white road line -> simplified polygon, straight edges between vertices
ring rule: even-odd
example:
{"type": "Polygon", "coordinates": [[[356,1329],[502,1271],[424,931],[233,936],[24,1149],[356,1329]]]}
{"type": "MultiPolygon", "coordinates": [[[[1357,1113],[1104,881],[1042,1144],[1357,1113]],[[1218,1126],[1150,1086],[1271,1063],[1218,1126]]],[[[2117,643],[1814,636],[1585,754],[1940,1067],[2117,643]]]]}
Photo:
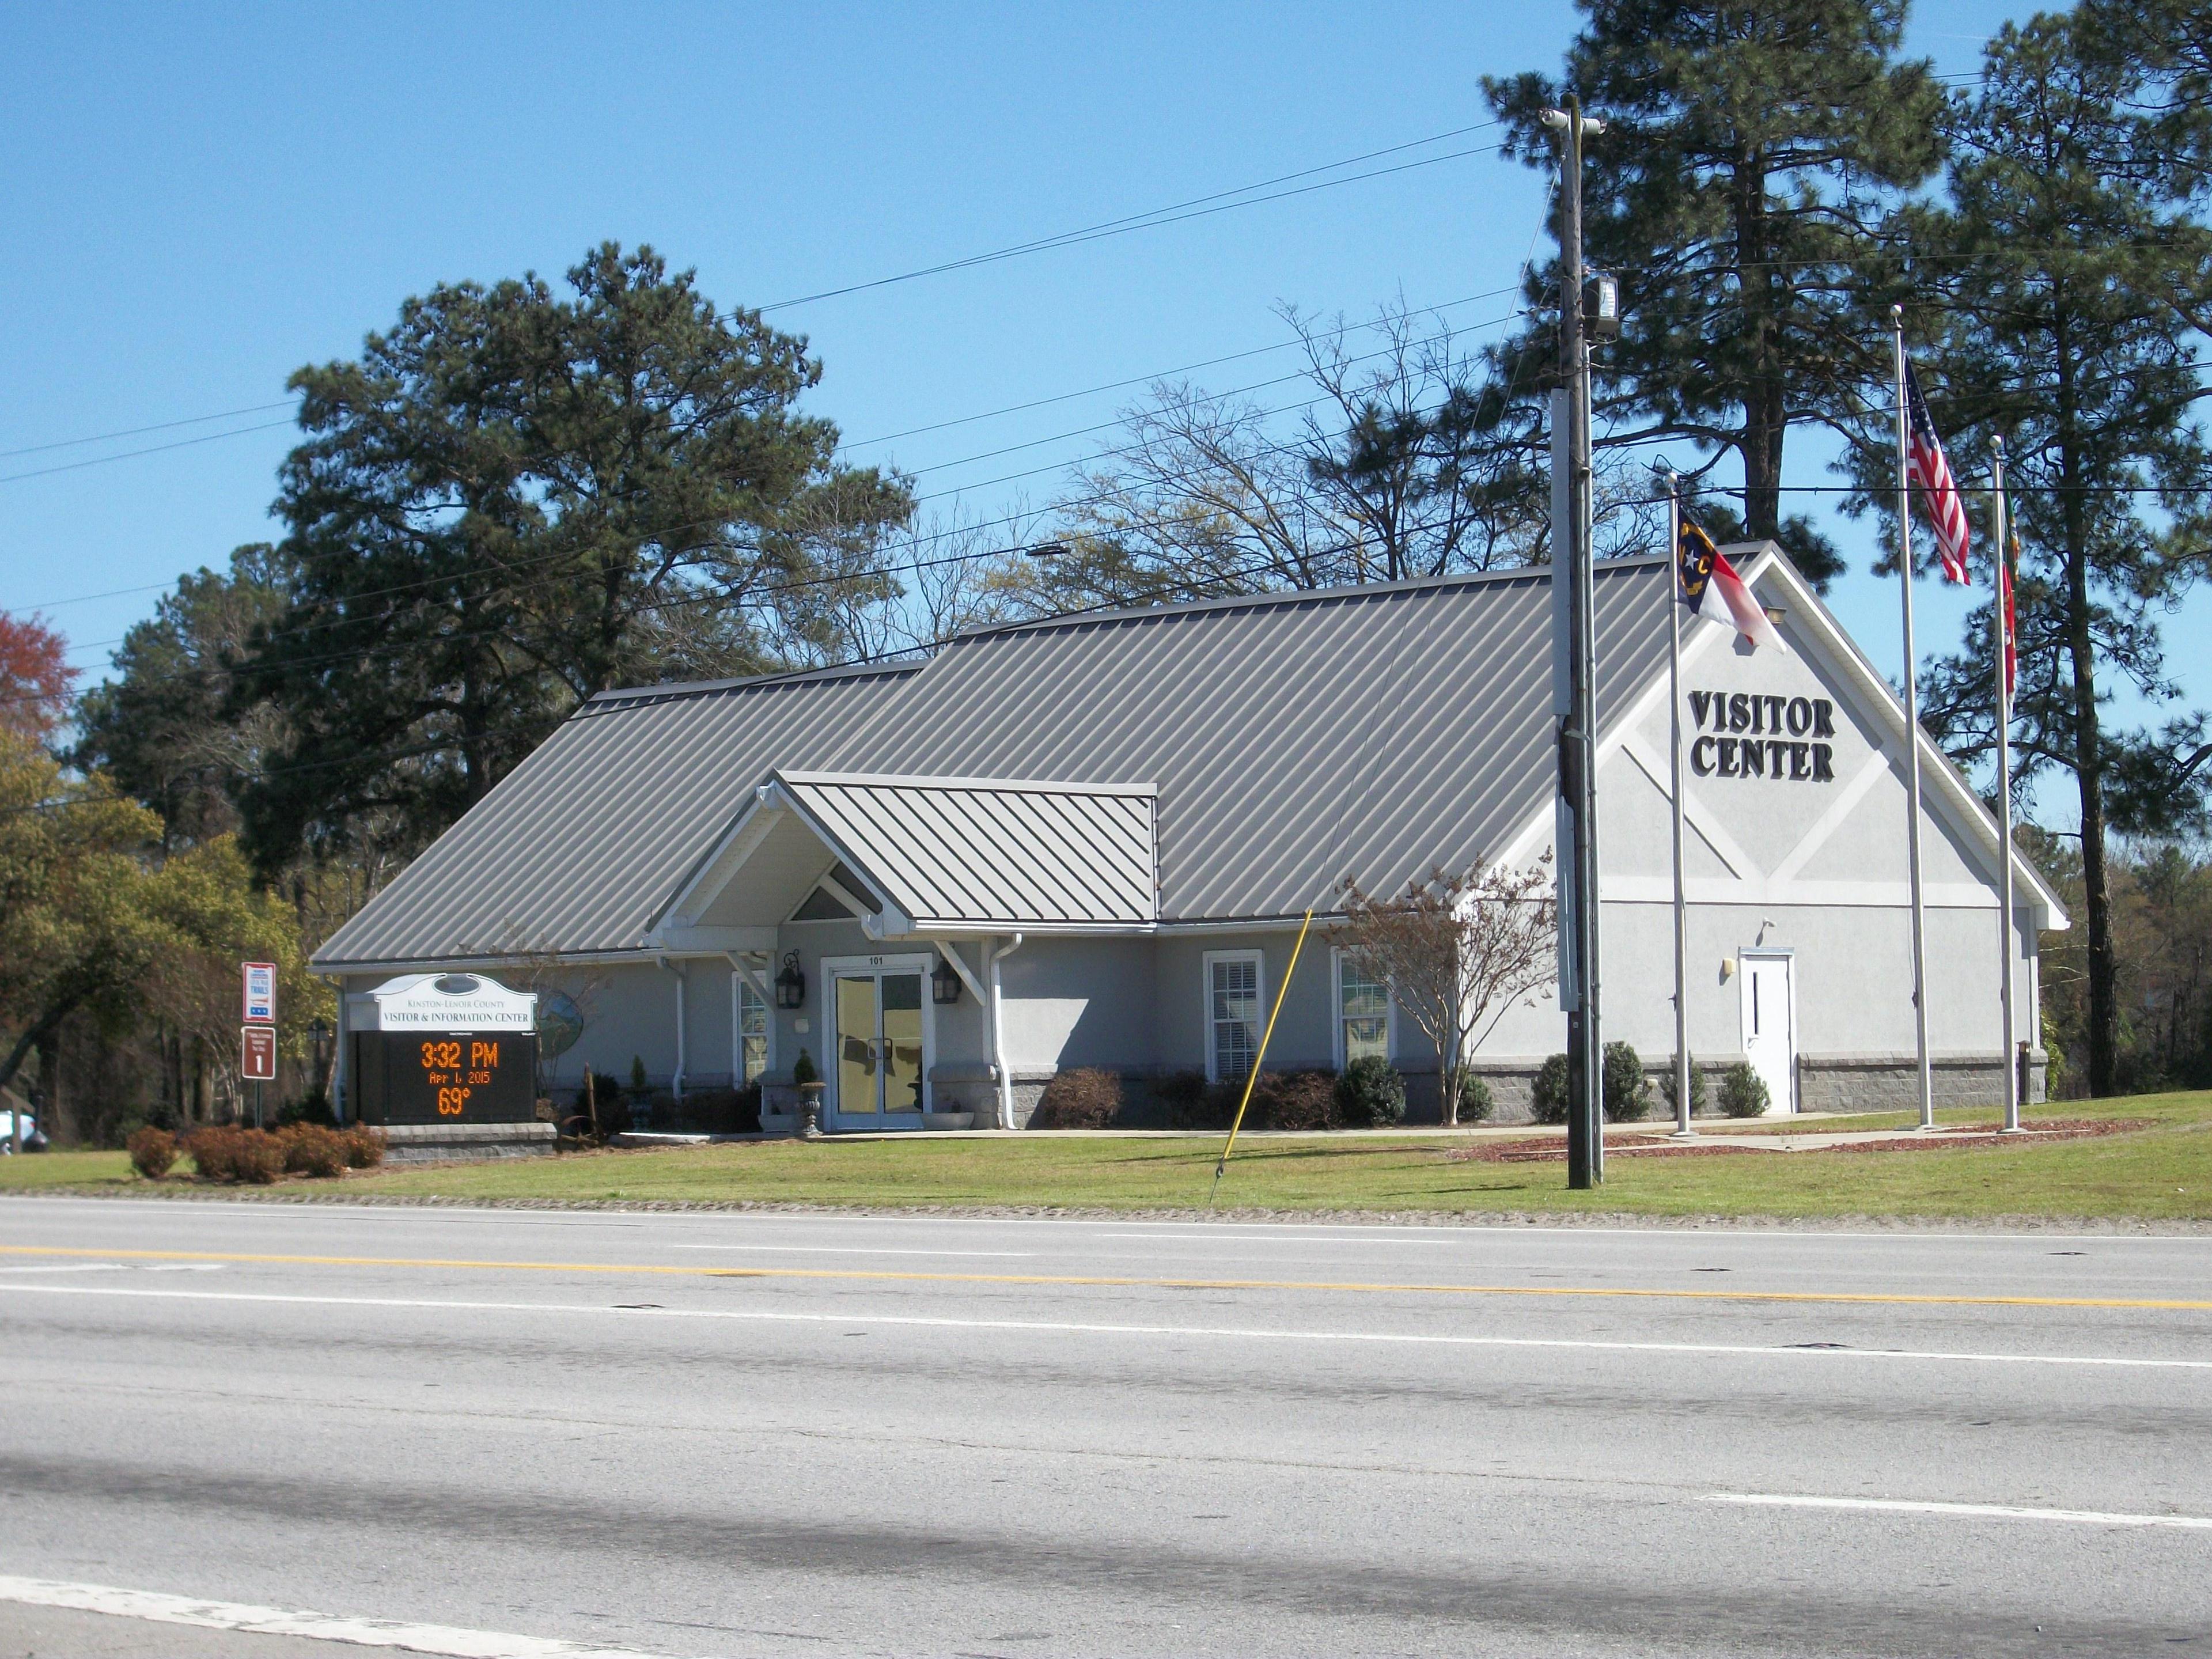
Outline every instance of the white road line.
{"type": "Polygon", "coordinates": [[[102,1285],[0,1283],[0,1297],[8,1293],[313,1306],[599,1316],[877,1327],[1477,1348],[1546,1350],[1850,1361],[1894,1361],[2212,1371],[2212,1358],[2207,1359],[1661,1342],[1485,1336],[1423,1333],[1349,1332],[1284,1328],[1134,1324],[890,1315],[853,1310],[813,1312],[785,1310],[706,1309],[544,1302],[318,1296],[299,1294],[142,1290],[102,1285]]]}
{"type": "Polygon", "coordinates": [[[118,1272],[194,1272],[221,1271],[226,1263],[143,1263],[112,1261],[100,1262],[24,1266],[0,1266],[0,1274],[56,1274],[118,1272]]]}
{"type": "Polygon", "coordinates": [[[2212,1532],[2212,1517],[2066,1510],[2049,1508],[1930,1501],[1889,1500],[1805,1495],[1744,1493],[1710,1493],[1704,1501],[1735,1505],[1928,1515],[1956,1517],[2031,1521],[2114,1527],[2167,1528],[2212,1532]]]}
{"type": "Polygon", "coordinates": [[[227,1631],[295,1636],[350,1644],[449,1656],[453,1659],[655,1659],[649,1654],[554,1639],[401,1621],[343,1618],[313,1612],[281,1609],[97,1585],[0,1575],[0,1601],[227,1631]]]}
{"type": "Polygon", "coordinates": [[[666,1247],[676,1249],[781,1253],[831,1254],[939,1257],[987,1257],[1006,1259],[1032,1259],[1037,1252],[931,1249],[779,1245],[728,1243],[678,1243],[666,1247]]]}
{"type": "Polygon", "coordinates": [[[90,1263],[56,1264],[33,1266],[0,1266],[0,1273],[9,1275],[27,1274],[64,1274],[129,1271],[128,1264],[118,1262],[94,1262],[90,1263]]]}

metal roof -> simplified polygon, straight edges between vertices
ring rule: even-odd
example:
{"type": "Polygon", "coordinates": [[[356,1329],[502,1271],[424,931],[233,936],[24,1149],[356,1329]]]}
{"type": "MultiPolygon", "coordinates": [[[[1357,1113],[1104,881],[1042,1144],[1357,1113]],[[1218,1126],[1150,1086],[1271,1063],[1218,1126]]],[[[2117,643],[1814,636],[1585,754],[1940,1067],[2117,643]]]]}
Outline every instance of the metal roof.
{"type": "MultiPolygon", "coordinates": [[[[1162,922],[1296,915],[1310,905],[1332,908],[1348,876],[1370,890],[1395,890],[1439,865],[1459,871],[1498,852],[1554,790],[1548,572],[1541,568],[1305,593],[1282,593],[997,629],[955,640],[902,692],[896,718],[881,721],[846,764],[867,772],[955,772],[1092,781],[1147,775],[1158,782],[1162,922]]],[[[1664,560],[1601,563],[1597,585],[1601,711],[1665,668],[1664,560]]]]}
{"type": "Polygon", "coordinates": [[[314,953],[318,965],[390,963],[639,950],[672,893],[775,765],[829,765],[918,665],[605,695],[586,704],[314,953]]]}
{"type": "MultiPolygon", "coordinates": [[[[1124,794],[1130,777],[1155,781],[1159,921],[1273,918],[1334,903],[1347,876],[1370,890],[1393,890],[1437,866],[1463,870],[1504,845],[1551,798],[1555,772],[1550,693],[1548,571],[1540,568],[1310,592],[1280,593],[1012,625],[961,636],[921,665],[606,693],[585,707],[315,954],[320,967],[641,950],[658,917],[776,769],[868,775],[868,789],[898,790],[897,778],[1001,780],[1010,794],[934,872],[917,847],[908,876],[934,904],[1017,902],[1016,873],[994,869],[989,899],[973,896],[989,836],[1009,836],[1040,779],[1124,794]]],[[[1596,586],[1601,718],[1664,667],[1667,563],[1648,559],[1601,562],[1596,586]]],[[[834,803],[855,827],[893,797],[848,792],[834,803]]],[[[1066,903],[1031,878],[1024,903],[1066,903]]]]}
{"type": "Polygon", "coordinates": [[[775,779],[786,797],[835,849],[921,930],[933,927],[1086,925],[1127,927],[1151,923],[1156,914],[1153,791],[1151,787],[778,771],[775,779]]]}

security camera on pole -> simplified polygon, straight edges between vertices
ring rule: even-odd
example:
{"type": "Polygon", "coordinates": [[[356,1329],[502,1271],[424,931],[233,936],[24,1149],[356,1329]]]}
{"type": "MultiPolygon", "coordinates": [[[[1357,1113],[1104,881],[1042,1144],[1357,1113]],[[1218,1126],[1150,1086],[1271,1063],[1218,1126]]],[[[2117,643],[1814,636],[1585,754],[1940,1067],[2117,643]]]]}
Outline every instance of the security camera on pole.
{"type": "Polygon", "coordinates": [[[1619,332],[1618,294],[1610,278],[1601,278],[1586,320],[1582,243],[1581,173],[1583,137],[1604,131],[1603,122],[1582,115],[1577,99],[1568,98],[1565,109],[1543,112],[1544,125],[1562,136],[1559,242],[1561,250],[1560,349],[1565,394],[1553,397],[1555,478],[1553,494],[1554,687],[1560,720],[1559,799],[1560,998],[1567,1022],[1569,1187],[1587,1189],[1603,1181],[1602,1092],[1596,817],[1594,587],[1589,337],[1619,332]]]}

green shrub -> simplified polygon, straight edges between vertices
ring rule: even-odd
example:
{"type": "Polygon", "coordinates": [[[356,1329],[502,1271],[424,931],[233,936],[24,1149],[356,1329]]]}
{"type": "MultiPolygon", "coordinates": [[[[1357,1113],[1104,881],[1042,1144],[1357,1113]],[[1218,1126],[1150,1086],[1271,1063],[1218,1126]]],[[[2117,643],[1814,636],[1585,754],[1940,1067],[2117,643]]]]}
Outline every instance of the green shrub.
{"type": "Polygon", "coordinates": [[[1723,1112],[1730,1118],[1745,1118],[1764,1115],[1770,1104],[1770,1092],[1765,1081],[1747,1060],[1737,1060],[1724,1071],[1718,1091],[1718,1103],[1723,1112]]]}
{"type": "Polygon", "coordinates": [[[1121,1108],[1121,1081],[1117,1073],[1093,1068],[1079,1068],[1057,1073],[1046,1085],[1037,1107],[1028,1121],[1033,1129],[1102,1129],[1110,1126],[1121,1108]]]}
{"type": "Polygon", "coordinates": [[[296,1122],[281,1128],[276,1137],[282,1148],[283,1170],[288,1173],[318,1178],[335,1178],[343,1175],[348,1166],[348,1149],[343,1137],[334,1129],[307,1122],[296,1122]]]}
{"type": "Polygon", "coordinates": [[[149,1180],[159,1180],[165,1176],[178,1158],[178,1149],[174,1137],[163,1129],[151,1126],[139,1128],[128,1138],[127,1148],[131,1165],[140,1176],[149,1180]]]}
{"type": "Polygon", "coordinates": [[[1602,1062],[1603,1108],[1606,1117],[1615,1121],[1642,1120],[1650,1115],[1655,1103],[1655,1091],[1635,1047],[1623,1041],[1605,1044],[1602,1062]]]}
{"type": "Polygon", "coordinates": [[[819,1073],[808,1049],[802,1047],[793,1066],[792,1079],[794,1087],[820,1081],[819,1073]]]}
{"type": "Polygon", "coordinates": [[[285,1149],[276,1138],[263,1131],[222,1126],[208,1126],[193,1131],[185,1146],[202,1180],[225,1184],[265,1184],[274,1182],[285,1168],[285,1149]]]}
{"type": "Polygon", "coordinates": [[[629,1087],[632,1092],[641,1095],[647,1094],[649,1087],[647,1075],[641,1056],[634,1055],[630,1073],[629,1087]]]}
{"type": "Polygon", "coordinates": [[[1487,1083],[1482,1077],[1472,1073],[1463,1073],[1461,1079],[1459,1119],[1463,1122],[1479,1122],[1488,1119],[1493,1112],[1495,1105],[1493,1095],[1487,1083]]]}
{"type": "MultiPolygon", "coordinates": [[[[1308,1069],[1285,1073],[1261,1072],[1254,1085],[1250,1103],[1244,1120],[1244,1127],[1292,1131],[1334,1129],[1341,1124],[1335,1097],[1336,1076],[1331,1072],[1308,1069]]],[[[1229,1091],[1226,1115],[1233,1121],[1242,1083],[1229,1091]]]]}
{"type": "MultiPolygon", "coordinates": [[[[1690,1067],[1690,1108],[1692,1116],[1707,1113],[1710,1105],[1707,1079],[1692,1056],[1690,1067]]],[[[1676,1089],[1674,1059],[1670,1055],[1667,1067],[1659,1082],[1659,1091],[1671,1115],[1679,1113],[1676,1089]]]]}
{"type": "Polygon", "coordinates": [[[1341,1121],[1354,1127],[1387,1127],[1402,1121],[1406,1111],[1407,1099],[1403,1079],[1386,1058],[1370,1055],[1354,1060],[1335,1081],[1336,1104],[1341,1121]]]}
{"type": "Polygon", "coordinates": [[[386,1139],[383,1133],[374,1127],[356,1122],[338,1132],[344,1146],[347,1164],[350,1169],[362,1170],[374,1168],[381,1163],[386,1149],[386,1139]]]}
{"type": "Polygon", "coordinates": [[[1164,1109],[1168,1127],[1181,1129],[1218,1127],[1213,1121],[1212,1090],[1201,1073],[1183,1071],[1157,1080],[1153,1093],[1164,1109]]]}
{"type": "Polygon", "coordinates": [[[1539,1123],[1555,1124],[1566,1122],[1570,1106],[1568,1057],[1564,1054],[1555,1054],[1543,1061],[1532,1083],[1531,1103],[1534,1120],[1539,1123]]]}

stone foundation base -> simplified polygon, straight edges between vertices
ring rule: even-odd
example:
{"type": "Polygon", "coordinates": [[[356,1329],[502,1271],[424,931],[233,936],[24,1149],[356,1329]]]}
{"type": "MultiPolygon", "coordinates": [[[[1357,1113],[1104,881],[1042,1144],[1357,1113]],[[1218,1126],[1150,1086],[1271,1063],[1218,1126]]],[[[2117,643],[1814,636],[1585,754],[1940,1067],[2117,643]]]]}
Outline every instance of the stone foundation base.
{"type": "Polygon", "coordinates": [[[506,1158],[552,1155],[556,1151],[556,1127],[550,1122],[527,1121],[513,1123],[403,1125],[381,1127],[386,1144],[386,1164],[459,1161],[486,1161],[506,1158]]]}
{"type": "MultiPolygon", "coordinates": [[[[1823,1113],[1886,1112],[1917,1109],[1917,1057],[1907,1053],[1802,1054],[1798,1060],[1797,1111],[1823,1113]]],[[[1942,1054],[1931,1056],[1933,1097],[1938,1107],[1997,1106],[2002,1100],[2002,1063],[1997,1054],[1942,1054]]],[[[1477,1057],[1468,1069],[1487,1085],[1494,1103],[1490,1124],[1533,1122],[1533,1087],[1541,1057],[1477,1057]]],[[[1125,1103],[1115,1126],[1132,1128],[1164,1127],[1168,1113],[1157,1099],[1151,1072],[1133,1069],[1121,1073],[1125,1103]]],[[[1439,1077],[1434,1067],[1401,1070],[1407,1094],[1407,1124],[1439,1123],[1439,1077]]],[[[1017,1073],[1014,1086],[1016,1126],[1025,1127],[1051,1075],[1050,1072],[1017,1073]]],[[[1737,1057],[1698,1058],[1694,1063],[1705,1081],[1706,1117],[1718,1115],[1714,1101],[1721,1079],[1737,1057]]],[[[1672,1065],[1671,1054],[1643,1056],[1656,1096],[1650,1122],[1672,1116],[1659,1084],[1672,1065]]],[[[2025,1104],[2040,1104],[2045,1100],[2046,1060],[2041,1050],[2032,1051],[2025,1104]]],[[[996,1103],[987,1081],[978,1093],[979,1124],[988,1121],[996,1103]]],[[[940,1103],[954,1092],[940,1073],[936,1088],[940,1103]]]]}
{"type": "MultiPolygon", "coordinates": [[[[1802,1055],[1799,1061],[1800,1110],[1824,1112],[1875,1112],[1918,1109],[1917,1056],[1905,1052],[1852,1054],[1802,1055]]],[[[1936,1107],[2001,1105],[2004,1091],[2003,1063],[1999,1055],[1947,1054],[1930,1056],[1931,1096],[1936,1107]]],[[[2022,1103],[2035,1105],[2045,1101],[2046,1060],[2040,1049],[2031,1051],[2028,1085],[2022,1103]]]]}

